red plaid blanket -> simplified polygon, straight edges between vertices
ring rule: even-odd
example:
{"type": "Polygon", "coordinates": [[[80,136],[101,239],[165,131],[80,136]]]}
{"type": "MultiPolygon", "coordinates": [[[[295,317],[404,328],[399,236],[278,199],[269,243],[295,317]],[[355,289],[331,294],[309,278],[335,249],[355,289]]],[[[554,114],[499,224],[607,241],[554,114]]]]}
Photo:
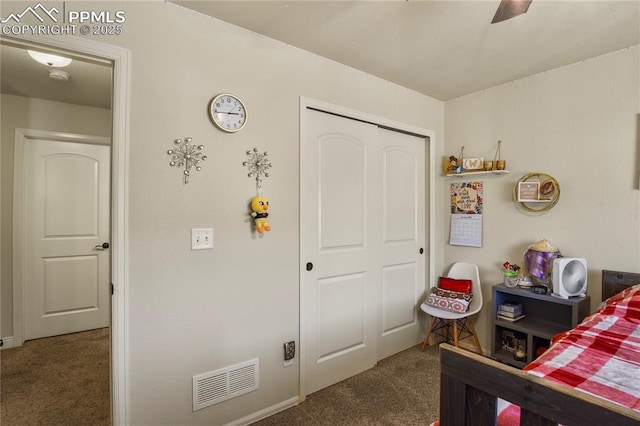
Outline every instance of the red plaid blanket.
{"type": "MultiPolygon", "coordinates": [[[[550,348],[542,355],[523,369],[530,374],[560,383],[600,397],[640,412],[640,284],[627,289],[604,302],[598,311],[585,319],[582,323],[572,330],[556,335],[550,348]]],[[[498,425],[507,425],[518,424],[519,408],[511,405],[503,408],[498,418],[498,425]]]]}

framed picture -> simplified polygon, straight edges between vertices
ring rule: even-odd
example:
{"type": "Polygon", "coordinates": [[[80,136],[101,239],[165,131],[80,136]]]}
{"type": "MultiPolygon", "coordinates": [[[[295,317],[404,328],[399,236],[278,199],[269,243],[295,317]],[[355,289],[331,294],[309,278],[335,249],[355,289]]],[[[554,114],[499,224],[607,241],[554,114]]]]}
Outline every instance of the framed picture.
{"type": "Polygon", "coordinates": [[[540,182],[518,182],[518,202],[539,201],[540,191],[540,182]]]}
{"type": "Polygon", "coordinates": [[[482,170],[484,167],[484,158],[464,158],[462,162],[463,169],[468,170],[482,170]]]}
{"type": "Polygon", "coordinates": [[[517,340],[516,335],[512,331],[506,330],[502,330],[501,341],[501,345],[503,350],[510,352],[514,352],[517,347],[517,340]]]}

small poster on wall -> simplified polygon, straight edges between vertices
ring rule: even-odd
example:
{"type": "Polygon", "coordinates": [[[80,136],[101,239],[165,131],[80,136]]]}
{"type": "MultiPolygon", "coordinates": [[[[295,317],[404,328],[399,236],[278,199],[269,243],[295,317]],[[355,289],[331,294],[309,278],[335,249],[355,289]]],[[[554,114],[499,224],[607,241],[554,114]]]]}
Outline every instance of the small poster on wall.
{"type": "Polygon", "coordinates": [[[451,183],[451,221],[450,244],[463,246],[478,247],[482,247],[483,191],[483,183],[479,181],[473,182],[451,183]]]}
{"type": "Polygon", "coordinates": [[[518,182],[518,202],[535,201],[539,201],[540,186],[540,182],[518,182]]]}

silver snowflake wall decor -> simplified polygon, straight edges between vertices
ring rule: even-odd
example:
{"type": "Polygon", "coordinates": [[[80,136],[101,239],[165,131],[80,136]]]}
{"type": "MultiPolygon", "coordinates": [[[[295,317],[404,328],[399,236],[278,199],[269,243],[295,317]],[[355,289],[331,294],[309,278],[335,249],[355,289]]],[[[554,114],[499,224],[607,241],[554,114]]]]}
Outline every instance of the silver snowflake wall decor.
{"type": "Polygon", "coordinates": [[[207,156],[203,155],[202,151],[204,147],[203,145],[190,145],[192,141],[191,136],[184,139],[177,139],[173,142],[178,145],[177,148],[168,150],[167,154],[173,156],[169,164],[171,166],[184,167],[183,176],[184,184],[189,184],[190,170],[194,168],[196,171],[200,171],[202,166],[198,165],[203,161],[207,160],[207,156]]]}
{"type": "Polygon", "coordinates": [[[262,176],[269,177],[268,171],[272,166],[272,165],[268,158],[269,153],[265,151],[266,152],[260,154],[257,147],[245,152],[249,156],[249,160],[243,162],[243,166],[247,167],[249,171],[248,177],[255,177],[256,181],[256,190],[259,195],[262,182],[262,176]]]}

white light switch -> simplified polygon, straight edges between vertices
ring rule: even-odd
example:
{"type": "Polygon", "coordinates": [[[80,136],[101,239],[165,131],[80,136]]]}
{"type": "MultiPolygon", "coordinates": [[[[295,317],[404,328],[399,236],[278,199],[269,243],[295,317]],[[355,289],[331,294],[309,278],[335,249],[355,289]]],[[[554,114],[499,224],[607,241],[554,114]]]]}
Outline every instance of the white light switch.
{"type": "Polygon", "coordinates": [[[194,250],[211,249],[214,247],[213,242],[213,228],[191,228],[191,249],[194,250]]]}

